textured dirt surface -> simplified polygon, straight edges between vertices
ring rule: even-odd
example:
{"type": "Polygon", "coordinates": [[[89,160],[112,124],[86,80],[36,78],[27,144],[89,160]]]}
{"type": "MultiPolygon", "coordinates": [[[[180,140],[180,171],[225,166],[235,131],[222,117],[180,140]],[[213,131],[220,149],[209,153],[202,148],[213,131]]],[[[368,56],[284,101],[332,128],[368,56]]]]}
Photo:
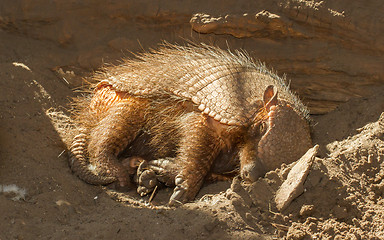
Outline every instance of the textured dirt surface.
{"type": "MultiPolygon", "coordinates": [[[[189,21],[193,13],[208,12],[215,16],[230,10],[237,16],[252,7],[243,2],[200,6],[193,4],[182,6],[176,2],[166,1],[163,5],[144,2],[140,5],[116,1],[105,7],[89,8],[90,3],[76,4],[42,0],[33,2],[23,1],[12,1],[0,4],[0,210],[0,239],[243,239],[275,238],[298,239],[384,239],[384,233],[384,144],[384,89],[382,67],[382,36],[375,35],[376,43],[364,41],[382,26],[381,15],[372,10],[380,1],[372,1],[356,13],[346,1],[334,1],[336,5],[330,8],[351,18],[350,24],[359,23],[347,34],[341,31],[340,36],[351,39],[354,30],[365,29],[366,34],[354,40],[322,42],[321,35],[307,47],[305,37],[287,39],[267,34],[261,37],[241,39],[219,35],[197,35],[190,30],[189,21]],[[82,85],[82,77],[88,76],[104,62],[116,62],[123,56],[139,50],[141,44],[144,48],[153,47],[163,39],[182,42],[179,37],[193,36],[225,47],[227,40],[232,47],[243,47],[273,66],[280,72],[287,72],[298,92],[322,102],[321,95],[333,99],[334,110],[324,115],[313,115],[313,139],[321,147],[304,183],[304,192],[280,213],[277,209],[273,197],[293,166],[285,166],[270,172],[254,184],[246,185],[236,178],[233,182],[222,182],[206,184],[195,201],[178,208],[167,208],[164,204],[172,192],[168,189],[161,189],[149,205],[148,198],[140,198],[134,191],[121,193],[107,187],[99,187],[86,184],[71,174],[67,162],[67,155],[63,137],[69,99],[77,95],[76,88],[82,85]],[[321,83],[321,79],[338,79],[333,86],[321,83]],[[374,27],[368,27],[371,19],[367,16],[378,19],[374,27]],[[300,85],[304,78],[313,84],[300,85]],[[356,94],[347,91],[351,85],[356,94]],[[329,58],[322,58],[323,54],[331,54],[329,58]],[[335,94],[344,91],[344,97],[335,94]],[[293,51],[295,44],[301,47],[293,51]],[[327,52],[322,51],[327,43],[327,52]],[[259,44],[259,51],[254,47],[259,44]]],[[[254,12],[260,12],[263,8],[273,12],[274,7],[260,0],[254,12]]],[[[305,27],[296,22],[292,25],[304,31],[305,27]]]]}

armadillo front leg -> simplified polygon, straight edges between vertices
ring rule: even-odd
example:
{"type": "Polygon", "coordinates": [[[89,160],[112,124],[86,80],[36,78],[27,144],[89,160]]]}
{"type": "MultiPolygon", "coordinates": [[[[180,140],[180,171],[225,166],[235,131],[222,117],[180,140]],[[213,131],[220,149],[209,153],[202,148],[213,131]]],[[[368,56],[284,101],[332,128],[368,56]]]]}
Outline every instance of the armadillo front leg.
{"type": "Polygon", "coordinates": [[[100,121],[96,127],[91,130],[88,148],[90,162],[101,176],[112,177],[119,181],[120,186],[125,186],[129,184],[129,179],[127,169],[117,159],[118,154],[125,149],[128,144],[135,138],[142,127],[144,123],[144,114],[146,106],[142,100],[133,98],[127,98],[122,100],[109,110],[108,115],[100,121]]]}
{"type": "Polygon", "coordinates": [[[204,180],[220,150],[221,143],[220,140],[212,129],[208,128],[206,122],[206,118],[199,113],[190,113],[183,117],[183,121],[182,138],[179,145],[177,160],[180,164],[180,171],[175,178],[175,186],[174,191],[169,201],[169,205],[175,205],[179,203],[182,203],[193,200],[197,194],[204,180]]]}

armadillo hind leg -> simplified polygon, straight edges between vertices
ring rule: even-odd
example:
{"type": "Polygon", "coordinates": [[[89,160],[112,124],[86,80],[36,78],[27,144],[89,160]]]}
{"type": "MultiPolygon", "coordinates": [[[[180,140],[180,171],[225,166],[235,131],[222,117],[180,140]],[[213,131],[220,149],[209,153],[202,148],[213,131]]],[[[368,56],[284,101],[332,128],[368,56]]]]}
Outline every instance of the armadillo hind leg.
{"type": "Polygon", "coordinates": [[[212,129],[207,127],[205,117],[198,113],[191,113],[184,117],[182,121],[184,126],[190,126],[186,127],[181,130],[183,135],[179,144],[178,155],[176,156],[178,164],[180,165],[180,171],[175,178],[175,186],[174,191],[169,200],[169,205],[171,206],[193,200],[199,191],[204,180],[212,166],[214,160],[217,156],[221,148],[221,142],[219,138],[212,129]]]}
{"type": "Polygon", "coordinates": [[[118,154],[126,148],[128,144],[132,142],[135,138],[145,122],[143,114],[147,105],[139,99],[131,98],[126,98],[117,104],[110,109],[107,116],[99,122],[97,126],[92,129],[89,136],[89,143],[88,148],[89,156],[89,160],[91,164],[102,177],[114,178],[119,181],[120,186],[127,186],[129,183],[129,171],[117,158],[118,154]]]}

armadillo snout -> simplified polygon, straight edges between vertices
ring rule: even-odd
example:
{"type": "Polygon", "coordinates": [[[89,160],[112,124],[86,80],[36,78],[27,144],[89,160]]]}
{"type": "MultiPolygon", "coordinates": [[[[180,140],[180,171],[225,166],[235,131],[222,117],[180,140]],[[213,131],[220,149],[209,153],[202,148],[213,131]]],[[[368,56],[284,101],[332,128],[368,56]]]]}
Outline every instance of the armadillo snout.
{"type": "Polygon", "coordinates": [[[241,178],[246,181],[249,182],[254,182],[258,180],[258,178],[264,176],[265,172],[263,167],[259,164],[258,163],[260,162],[252,162],[243,166],[240,172],[241,178]]]}

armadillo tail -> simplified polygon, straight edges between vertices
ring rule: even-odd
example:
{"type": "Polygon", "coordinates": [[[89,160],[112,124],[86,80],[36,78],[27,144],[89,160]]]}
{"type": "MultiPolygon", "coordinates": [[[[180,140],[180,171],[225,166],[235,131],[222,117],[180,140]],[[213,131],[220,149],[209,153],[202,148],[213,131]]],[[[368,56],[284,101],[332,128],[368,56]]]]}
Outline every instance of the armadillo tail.
{"type": "Polygon", "coordinates": [[[82,133],[76,135],[73,140],[70,148],[69,159],[69,165],[71,169],[74,173],[76,175],[82,180],[90,184],[97,185],[104,185],[109,184],[117,180],[115,177],[102,176],[95,173],[92,168],[92,165],[90,165],[87,157],[86,144],[86,134],[82,133]]]}

